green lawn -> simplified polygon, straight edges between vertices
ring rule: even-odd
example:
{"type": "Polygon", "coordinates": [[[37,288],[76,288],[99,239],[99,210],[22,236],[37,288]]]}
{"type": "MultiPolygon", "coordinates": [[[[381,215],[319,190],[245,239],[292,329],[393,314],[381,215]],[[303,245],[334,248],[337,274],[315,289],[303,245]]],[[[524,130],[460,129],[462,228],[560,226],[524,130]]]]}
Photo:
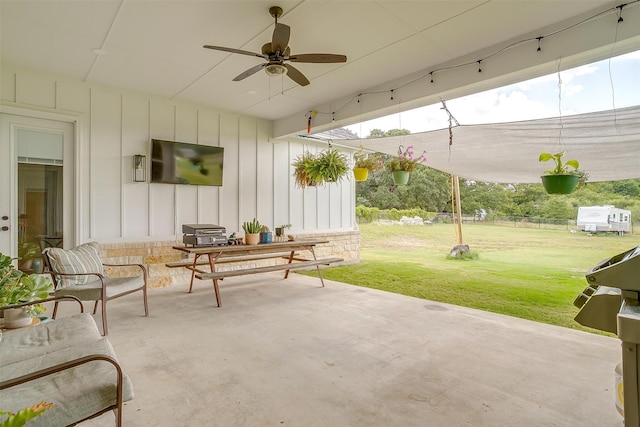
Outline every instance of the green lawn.
{"type": "Polygon", "coordinates": [[[572,300],[586,287],[585,272],[602,260],[640,245],[640,236],[634,235],[619,236],[605,235],[588,236],[584,233],[573,234],[567,231],[545,230],[473,224],[463,226],[463,242],[479,255],[477,259],[468,261],[448,260],[446,256],[457,241],[453,225],[413,226],[361,224],[361,264],[323,269],[323,275],[328,279],[436,301],[445,302],[571,328],[594,331],[583,327],[572,319],[577,312],[572,300]]]}

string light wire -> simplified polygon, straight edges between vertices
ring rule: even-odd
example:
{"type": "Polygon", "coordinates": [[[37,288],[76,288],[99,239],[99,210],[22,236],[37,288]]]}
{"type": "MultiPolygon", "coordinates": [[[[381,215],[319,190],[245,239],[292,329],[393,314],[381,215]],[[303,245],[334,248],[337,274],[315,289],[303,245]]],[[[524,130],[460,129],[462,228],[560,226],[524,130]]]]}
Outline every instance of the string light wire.
{"type": "Polygon", "coordinates": [[[614,125],[618,133],[620,132],[619,125],[617,121],[616,105],[615,98],[615,87],[613,81],[611,66],[611,58],[613,54],[617,41],[618,35],[618,29],[620,25],[624,21],[622,17],[622,10],[625,5],[620,5],[618,9],[618,19],[615,28],[614,38],[613,42],[609,56],[608,65],[608,71],[612,97],[612,106],[614,117],[614,125]]]}
{"type": "Polygon", "coordinates": [[[559,57],[557,65],[558,89],[558,106],[559,114],[559,129],[558,144],[557,144],[559,148],[558,152],[562,151],[564,146],[562,140],[563,126],[562,109],[561,105],[562,101],[562,88],[561,69],[561,65],[562,57],[559,57]]]}
{"type": "MultiPolygon", "coordinates": [[[[509,44],[495,51],[480,59],[472,61],[434,69],[392,89],[358,93],[348,100],[340,107],[330,112],[316,111],[320,115],[331,115],[333,119],[343,110],[354,101],[361,103],[361,98],[366,95],[386,94],[391,93],[391,99],[394,100],[394,92],[418,82],[428,77],[431,83],[434,83],[434,74],[455,69],[467,67],[473,65],[477,65],[477,72],[482,72],[481,63],[505,51],[523,44],[535,41],[537,44],[537,52],[541,52],[541,41],[542,39],[551,37],[610,13],[615,12],[618,17],[616,28],[616,41],[617,37],[618,25],[623,22],[622,15],[622,8],[640,2],[640,0],[634,0],[629,2],[603,10],[594,14],[566,27],[556,30],[544,35],[520,40],[509,44]]],[[[613,53],[613,47],[610,55],[613,53]]]]}

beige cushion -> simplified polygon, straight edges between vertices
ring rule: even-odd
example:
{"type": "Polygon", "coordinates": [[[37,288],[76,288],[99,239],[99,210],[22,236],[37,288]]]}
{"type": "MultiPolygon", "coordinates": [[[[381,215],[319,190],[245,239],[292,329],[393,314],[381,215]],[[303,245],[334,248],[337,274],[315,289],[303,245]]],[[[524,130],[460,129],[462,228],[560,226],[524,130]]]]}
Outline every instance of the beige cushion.
{"type": "Polygon", "coordinates": [[[89,313],[80,313],[72,316],[64,317],[32,327],[17,329],[3,335],[0,345],[0,366],[3,367],[42,355],[46,355],[64,348],[78,346],[84,343],[98,340],[102,338],[94,320],[89,313]]]}
{"type": "MultiPolygon", "coordinates": [[[[71,274],[84,273],[97,273],[105,275],[104,269],[98,253],[98,246],[96,242],[91,242],[80,245],[75,248],[68,250],[57,248],[48,248],[45,250],[51,263],[51,266],[54,272],[71,274]]],[[[98,277],[91,275],[71,277],[60,276],[60,280],[61,286],[79,285],[89,283],[95,281],[98,277]]]]}

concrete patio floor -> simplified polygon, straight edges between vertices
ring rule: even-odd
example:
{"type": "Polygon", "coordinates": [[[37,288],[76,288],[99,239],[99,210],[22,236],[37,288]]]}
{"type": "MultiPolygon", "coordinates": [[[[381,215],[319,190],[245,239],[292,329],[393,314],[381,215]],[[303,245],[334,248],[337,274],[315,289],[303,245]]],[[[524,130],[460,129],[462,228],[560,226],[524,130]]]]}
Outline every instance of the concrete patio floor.
{"type": "MultiPolygon", "coordinates": [[[[211,284],[203,281],[194,284],[194,293],[188,294],[186,285],[149,290],[150,317],[144,319],[141,295],[132,295],[109,303],[109,337],[127,374],[131,377],[136,397],[125,405],[124,420],[126,426],[528,426],[623,426],[622,417],[615,411],[614,368],[620,359],[620,344],[616,339],[445,304],[328,281],[323,289],[317,279],[295,274],[285,281],[275,273],[227,279],[221,283],[222,308],[216,308],[211,284]]],[[[85,426],[114,425],[111,413],[86,422],[85,426]]]]}

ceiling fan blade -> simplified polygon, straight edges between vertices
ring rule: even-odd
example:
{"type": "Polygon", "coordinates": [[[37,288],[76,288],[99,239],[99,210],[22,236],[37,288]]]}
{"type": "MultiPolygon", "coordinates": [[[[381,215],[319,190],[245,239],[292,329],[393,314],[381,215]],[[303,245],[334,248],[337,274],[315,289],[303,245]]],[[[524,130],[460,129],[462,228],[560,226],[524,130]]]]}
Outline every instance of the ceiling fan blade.
{"type": "Polygon", "coordinates": [[[263,63],[258,65],[257,65],[248,69],[239,75],[234,78],[233,81],[240,81],[254,74],[262,69],[268,65],[267,63],[263,63]]]}
{"type": "Polygon", "coordinates": [[[305,86],[310,84],[309,80],[297,69],[294,67],[288,64],[283,64],[287,69],[287,76],[297,83],[297,84],[301,86],[305,86]]]}
{"type": "Polygon", "coordinates": [[[204,48],[221,51],[240,54],[257,57],[265,59],[268,59],[268,56],[256,53],[243,50],[225,47],[209,45],[204,45],[203,48],[204,48]]]}
{"type": "Polygon", "coordinates": [[[292,55],[287,59],[292,62],[315,63],[339,63],[348,61],[345,55],[330,54],[312,53],[310,54],[304,54],[292,55]]]}
{"type": "Polygon", "coordinates": [[[272,38],[272,48],[274,52],[278,51],[282,53],[284,52],[288,45],[290,37],[290,27],[284,24],[278,23],[275,26],[272,38]]]}

